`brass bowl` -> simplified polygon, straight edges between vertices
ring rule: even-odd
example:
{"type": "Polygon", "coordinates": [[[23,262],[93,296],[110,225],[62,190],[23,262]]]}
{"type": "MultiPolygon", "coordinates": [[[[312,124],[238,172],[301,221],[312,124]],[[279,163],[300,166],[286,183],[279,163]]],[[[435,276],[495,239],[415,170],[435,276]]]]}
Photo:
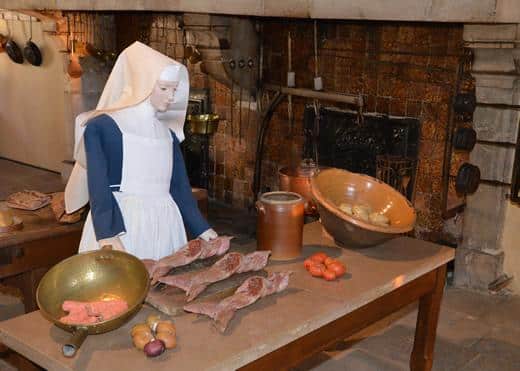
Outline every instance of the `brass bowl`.
{"type": "Polygon", "coordinates": [[[197,115],[188,115],[187,120],[189,125],[188,127],[190,131],[195,134],[209,135],[215,133],[217,130],[220,119],[218,115],[214,114],[199,114],[197,115]]]}
{"type": "Polygon", "coordinates": [[[63,350],[64,354],[69,357],[73,356],[85,338],[87,334],[97,334],[113,330],[121,326],[139,310],[147,294],[149,287],[149,278],[147,269],[140,259],[124,252],[104,249],[75,255],[64,260],[53,267],[44,275],[37,288],[36,299],[42,315],[62,329],[72,332],[73,336],[69,343],[65,344],[63,350]],[[71,325],[63,323],[58,319],[67,314],[62,309],[62,304],[65,300],[88,301],[110,300],[111,299],[124,299],[128,305],[128,310],[115,318],[89,325],[71,325]]]}
{"type": "Polygon", "coordinates": [[[321,222],[325,229],[338,243],[347,247],[364,247],[373,246],[412,230],[416,219],[416,213],[410,202],[400,193],[385,183],[368,175],[358,174],[336,168],[332,168],[318,172],[311,180],[313,196],[317,203],[321,222]],[[380,213],[388,217],[390,221],[390,226],[382,226],[373,224],[354,217],[343,212],[339,208],[340,203],[359,204],[365,204],[370,206],[374,212],[380,213]]]}

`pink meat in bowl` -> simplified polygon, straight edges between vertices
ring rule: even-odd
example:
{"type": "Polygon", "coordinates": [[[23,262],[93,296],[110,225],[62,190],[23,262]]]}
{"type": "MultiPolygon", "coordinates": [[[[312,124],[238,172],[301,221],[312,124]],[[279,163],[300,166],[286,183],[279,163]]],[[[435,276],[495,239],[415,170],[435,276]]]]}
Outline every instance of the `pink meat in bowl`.
{"type": "Polygon", "coordinates": [[[416,214],[412,205],[402,194],[383,182],[367,175],[353,173],[345,170],[331,168],[319,172],[311,180],[313,197],[317,203],[321,223],[329,234],[340,244],[346,247],[364,247],[373,246],[412,230],[415,224],[416,214]],[[339,206],[344,203],[355,205],[369,205],[373,211],[386,216],[390,222],[388,226],[379,225],[357,218],[342,211],[339,206]]]}

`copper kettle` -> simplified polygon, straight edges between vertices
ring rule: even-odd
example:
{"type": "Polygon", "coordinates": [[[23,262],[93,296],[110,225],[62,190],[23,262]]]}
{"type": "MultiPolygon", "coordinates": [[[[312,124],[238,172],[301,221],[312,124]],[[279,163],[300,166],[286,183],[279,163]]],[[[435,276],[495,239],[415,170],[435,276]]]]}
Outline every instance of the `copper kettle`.
{"type": "Polygon", "coordinates": [[[256,203],[256,207],[258,211],[257,226],[257,242],[258,250],[271,250],[271,260],[287,260],[294,259],[300,256],[302,247],[302,242],[304,219],[304,201],[303,197],[296,193],[279,191],[280,192],[270,192],[262,194],[256,203]]]}

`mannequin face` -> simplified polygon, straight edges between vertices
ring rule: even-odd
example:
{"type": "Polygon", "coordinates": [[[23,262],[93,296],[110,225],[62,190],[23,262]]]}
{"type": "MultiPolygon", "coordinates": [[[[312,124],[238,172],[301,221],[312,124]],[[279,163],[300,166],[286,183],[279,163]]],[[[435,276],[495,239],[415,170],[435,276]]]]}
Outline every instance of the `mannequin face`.
{"type": "Polygon", "coordinates": [[[150,96],[150,102],[154,109],[159,112],[163,112],[167,111],[171,104],[174,103],[174,99],[175,93],[179,82],[174,82],[168,81],[158,80],[150,96]]]}

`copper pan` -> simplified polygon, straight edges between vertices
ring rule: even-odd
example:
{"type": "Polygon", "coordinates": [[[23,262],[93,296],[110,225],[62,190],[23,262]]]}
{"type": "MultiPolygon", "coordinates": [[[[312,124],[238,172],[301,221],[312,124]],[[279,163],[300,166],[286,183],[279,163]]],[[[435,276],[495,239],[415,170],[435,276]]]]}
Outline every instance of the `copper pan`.
{"type": "Polygon", "coordinates": [[[190,131],[195,134],[209,135],[215,133],[217,130],[220,119],[218,115],[214,114],[198,114],[196,115],[188,115],[187,122],[188,120],[188,126],[190,131]]]}
{"type": "Polygon", "coordinates": [[[280,190],[288,192],[294,192],[300,195],[304,198],[305,204],[305,214],[311,215],[316,213],[316,205],[313,200],[311,189],[311,180],[312,174],[310,175],[300,173],[297,169],[286,167],[279,170],[279,174],[280,190]]]}
{"type": "Polygon", "coordinates": [[[125,252],[103,249],[75,255],[64,260],[53,267],[46,273],[40,282],[36,294],[36,299],[42,315],[59,327],[73,333],[70,341],[63,346],[63,354],[67,357],[73,357],[85,339],[88,334],[97,334],[114,330],[122,325],[139,311],[149,289],[149,277],[145,265],[136,257],[125,252]],[[70,325],[62,323],[59,319],[67,314],[62,310],[62,304],[65,300],[88,301],[110,300],[113,299],[124,299],[128,304],[129,309],[115,318],[90,325],[70,325]]]}

